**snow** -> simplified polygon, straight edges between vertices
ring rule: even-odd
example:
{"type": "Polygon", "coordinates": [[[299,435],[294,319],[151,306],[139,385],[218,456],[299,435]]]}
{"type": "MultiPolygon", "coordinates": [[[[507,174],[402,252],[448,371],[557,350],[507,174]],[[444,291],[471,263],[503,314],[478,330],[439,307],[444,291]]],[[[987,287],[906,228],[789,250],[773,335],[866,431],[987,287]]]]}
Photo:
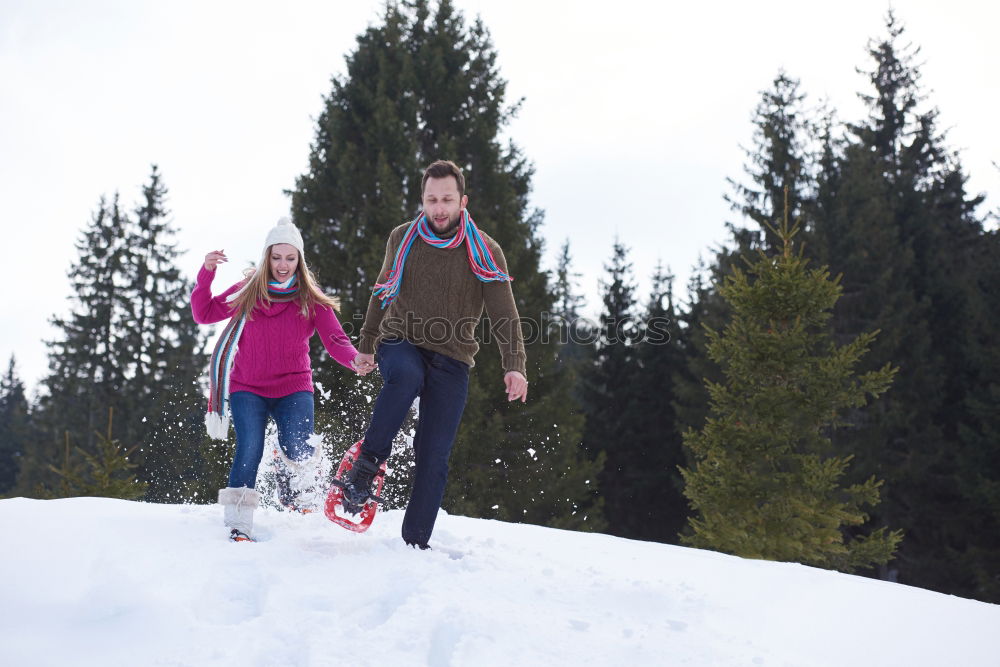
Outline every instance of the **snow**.
{"type": "Polygon", "coordinates": [[[17,498],[0,501],[0,572],[0,665],[238,665],[242,667],[281,665],[762,665],[767,666],[880,665],[1000,665],[1000,607],[914,588],[790,564],[745,560],[708,551],[441,514],[428,552],[411,550],[398,538],[402,512],[385,512],[363,536],[344,531],[317,514],[302,516],[264,508],[255,517],[256,544],[228,543],[218,506],[159,505],[92,497],[45,501],[17,498]]]}

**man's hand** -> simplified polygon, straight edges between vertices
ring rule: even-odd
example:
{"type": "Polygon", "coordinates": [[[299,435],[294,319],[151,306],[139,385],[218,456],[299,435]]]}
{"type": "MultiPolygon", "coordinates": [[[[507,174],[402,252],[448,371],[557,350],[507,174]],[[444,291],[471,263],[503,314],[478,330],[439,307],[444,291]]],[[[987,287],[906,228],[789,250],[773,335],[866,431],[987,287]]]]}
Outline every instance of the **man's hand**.
{"type": "Polygon", "coordinates": [[[504,376],[504,383],[505,383],[508,401],[512,401],[520,399],[522,403],[526,402],[528,390],[528,382],[523,374],[516,371],[509,371],[504,376]]]}
{"type": "Polygon", "coordinates": [[[376,368],[376,366],[373,354],[358,353],[352,361],[351,364],[355,371],[362,376],[366,375],[376,368]]]}

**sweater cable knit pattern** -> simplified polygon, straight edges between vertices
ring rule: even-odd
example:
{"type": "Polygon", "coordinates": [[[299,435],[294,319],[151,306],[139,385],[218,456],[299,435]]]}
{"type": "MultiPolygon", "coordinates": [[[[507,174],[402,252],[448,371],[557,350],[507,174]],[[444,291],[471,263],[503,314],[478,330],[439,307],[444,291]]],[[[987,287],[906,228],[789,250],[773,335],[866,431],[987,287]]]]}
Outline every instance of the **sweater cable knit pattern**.
{"type": "MultiPolygon", "coordinates": [[[[490,319],[492,337],[499,347],[503,371],[517,371],[526,376],[526,356],[519,318],[510,282],[482,282],[470,269],[466,248],[438,248],[419,241],[411,246],[399,284],[399,292],[383,310],[380,298],[374,292],[370,300],[358,347],[364,353],[374,353],[380,340],[398,338],[407,340],[416,346],[435,351],[473,366],[475,356],[480,348],[474,333],[484,311],[490,319]]],[[[410,223],[397,226],[390,235],[379,278],[384,279],[392,269],[394,259],[410,223]]],[[[486,234],[480,232],[500,271],[508,273],[507,263],[499,244],[486,234]]]]}
{"type": "MultiPolygon", "coordinates": [[[[325,348],[332,358],[345,367],[353,371],[351,363],[357,353],[332,309],[326,306],[316,305],[311,317],[303,317],[298,302],[285,302],[255,307],[252,318],[246,321],[240,340],[230,379],[230,392],[247,391],[269,398],[277,398],[301,391],[314,392],[309,354],[309,341],[313,334],[318,332],[325,348]]],[[[198,274],[196,284],[191,296],[191,306],[194,319],[201,324],[210,324],[231,318],[234,306],[225,299],[242,286],[242,282],[233,285],[217,296],[212,297],[211,286],[216,273],[202,267],[198,274]]]]}

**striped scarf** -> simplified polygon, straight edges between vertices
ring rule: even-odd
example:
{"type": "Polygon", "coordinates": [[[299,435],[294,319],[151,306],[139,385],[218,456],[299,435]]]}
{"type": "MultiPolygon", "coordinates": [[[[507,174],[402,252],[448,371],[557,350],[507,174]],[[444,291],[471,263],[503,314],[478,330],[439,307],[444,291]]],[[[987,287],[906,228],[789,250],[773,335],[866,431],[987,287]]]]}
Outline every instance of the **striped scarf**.
{"type": "Polygon", "coordinates": [[[423,211],[411,222],[395,255],[391,269],[387,272],[385,283],[376,283],[374,293],[381,301],[381,307],[384,308],[395,299],[399,292],[406,260],[415,239],[419,236],[424,241],[435,248],[448,249],[457,248],[464,242],[467,248],[469,264],[474,275],[482,282],[505,281],[513,281],[512,277],[499,269],[491,252],[467,210],[463,209],[461,222],[455,235],[450,238],[439,238],[433,231],[423,211]]]}
{"type": "MultiPolygon", "coordinates": [[[[230,419],[229,396],[230,376],[232,367],[238,348],[238,343],[246,321],[246,315],[236,312],[222,332],[211,357],[209,373],[210,384],[208,408],[205,419],[207,433],[214,439],[225,440],[228,435],[230,419]]],[[[273,302],[288,302],[294,300],[298,294],[297,276],[293,275],[289,280],[283,282],[269,281],[268,292],[273,302]]],[[[251,277],[243,287],[227,297],[227,302],[233,302],[252,282],[251,277]]]]}

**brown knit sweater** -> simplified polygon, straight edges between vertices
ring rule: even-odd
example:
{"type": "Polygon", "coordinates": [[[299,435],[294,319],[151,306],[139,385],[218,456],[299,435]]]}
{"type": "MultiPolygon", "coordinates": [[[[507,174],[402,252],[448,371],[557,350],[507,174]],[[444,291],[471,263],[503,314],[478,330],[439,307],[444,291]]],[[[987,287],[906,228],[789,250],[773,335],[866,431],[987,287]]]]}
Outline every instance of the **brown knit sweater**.
{"type": "MultiPolygon", "coordinates": [[[[437,249],[416,237],[406,260],[400,289],[394,300],[383,309],[379,298],[373,295],[369,304],[358,347],[361,353],[373,353],[381,339],[403,338],[417,346],[440,353],[473,366],[479,345],[475,338],[475,330],[485,309],[491,324],[491,334],[499,346],[504,371],[518,371],[526,376],[526,358],[522,334],[510,282],[482,282],[473,273],[469,264],[466,243],[454,249],[437,249]]],[[[394,229],[390,235],[378,281],[385,281],[409,222],[394,229]]],[[[486,234],[481,233],[500,269],[507,273],[507,264],[500,246],[486,234]]]]}

